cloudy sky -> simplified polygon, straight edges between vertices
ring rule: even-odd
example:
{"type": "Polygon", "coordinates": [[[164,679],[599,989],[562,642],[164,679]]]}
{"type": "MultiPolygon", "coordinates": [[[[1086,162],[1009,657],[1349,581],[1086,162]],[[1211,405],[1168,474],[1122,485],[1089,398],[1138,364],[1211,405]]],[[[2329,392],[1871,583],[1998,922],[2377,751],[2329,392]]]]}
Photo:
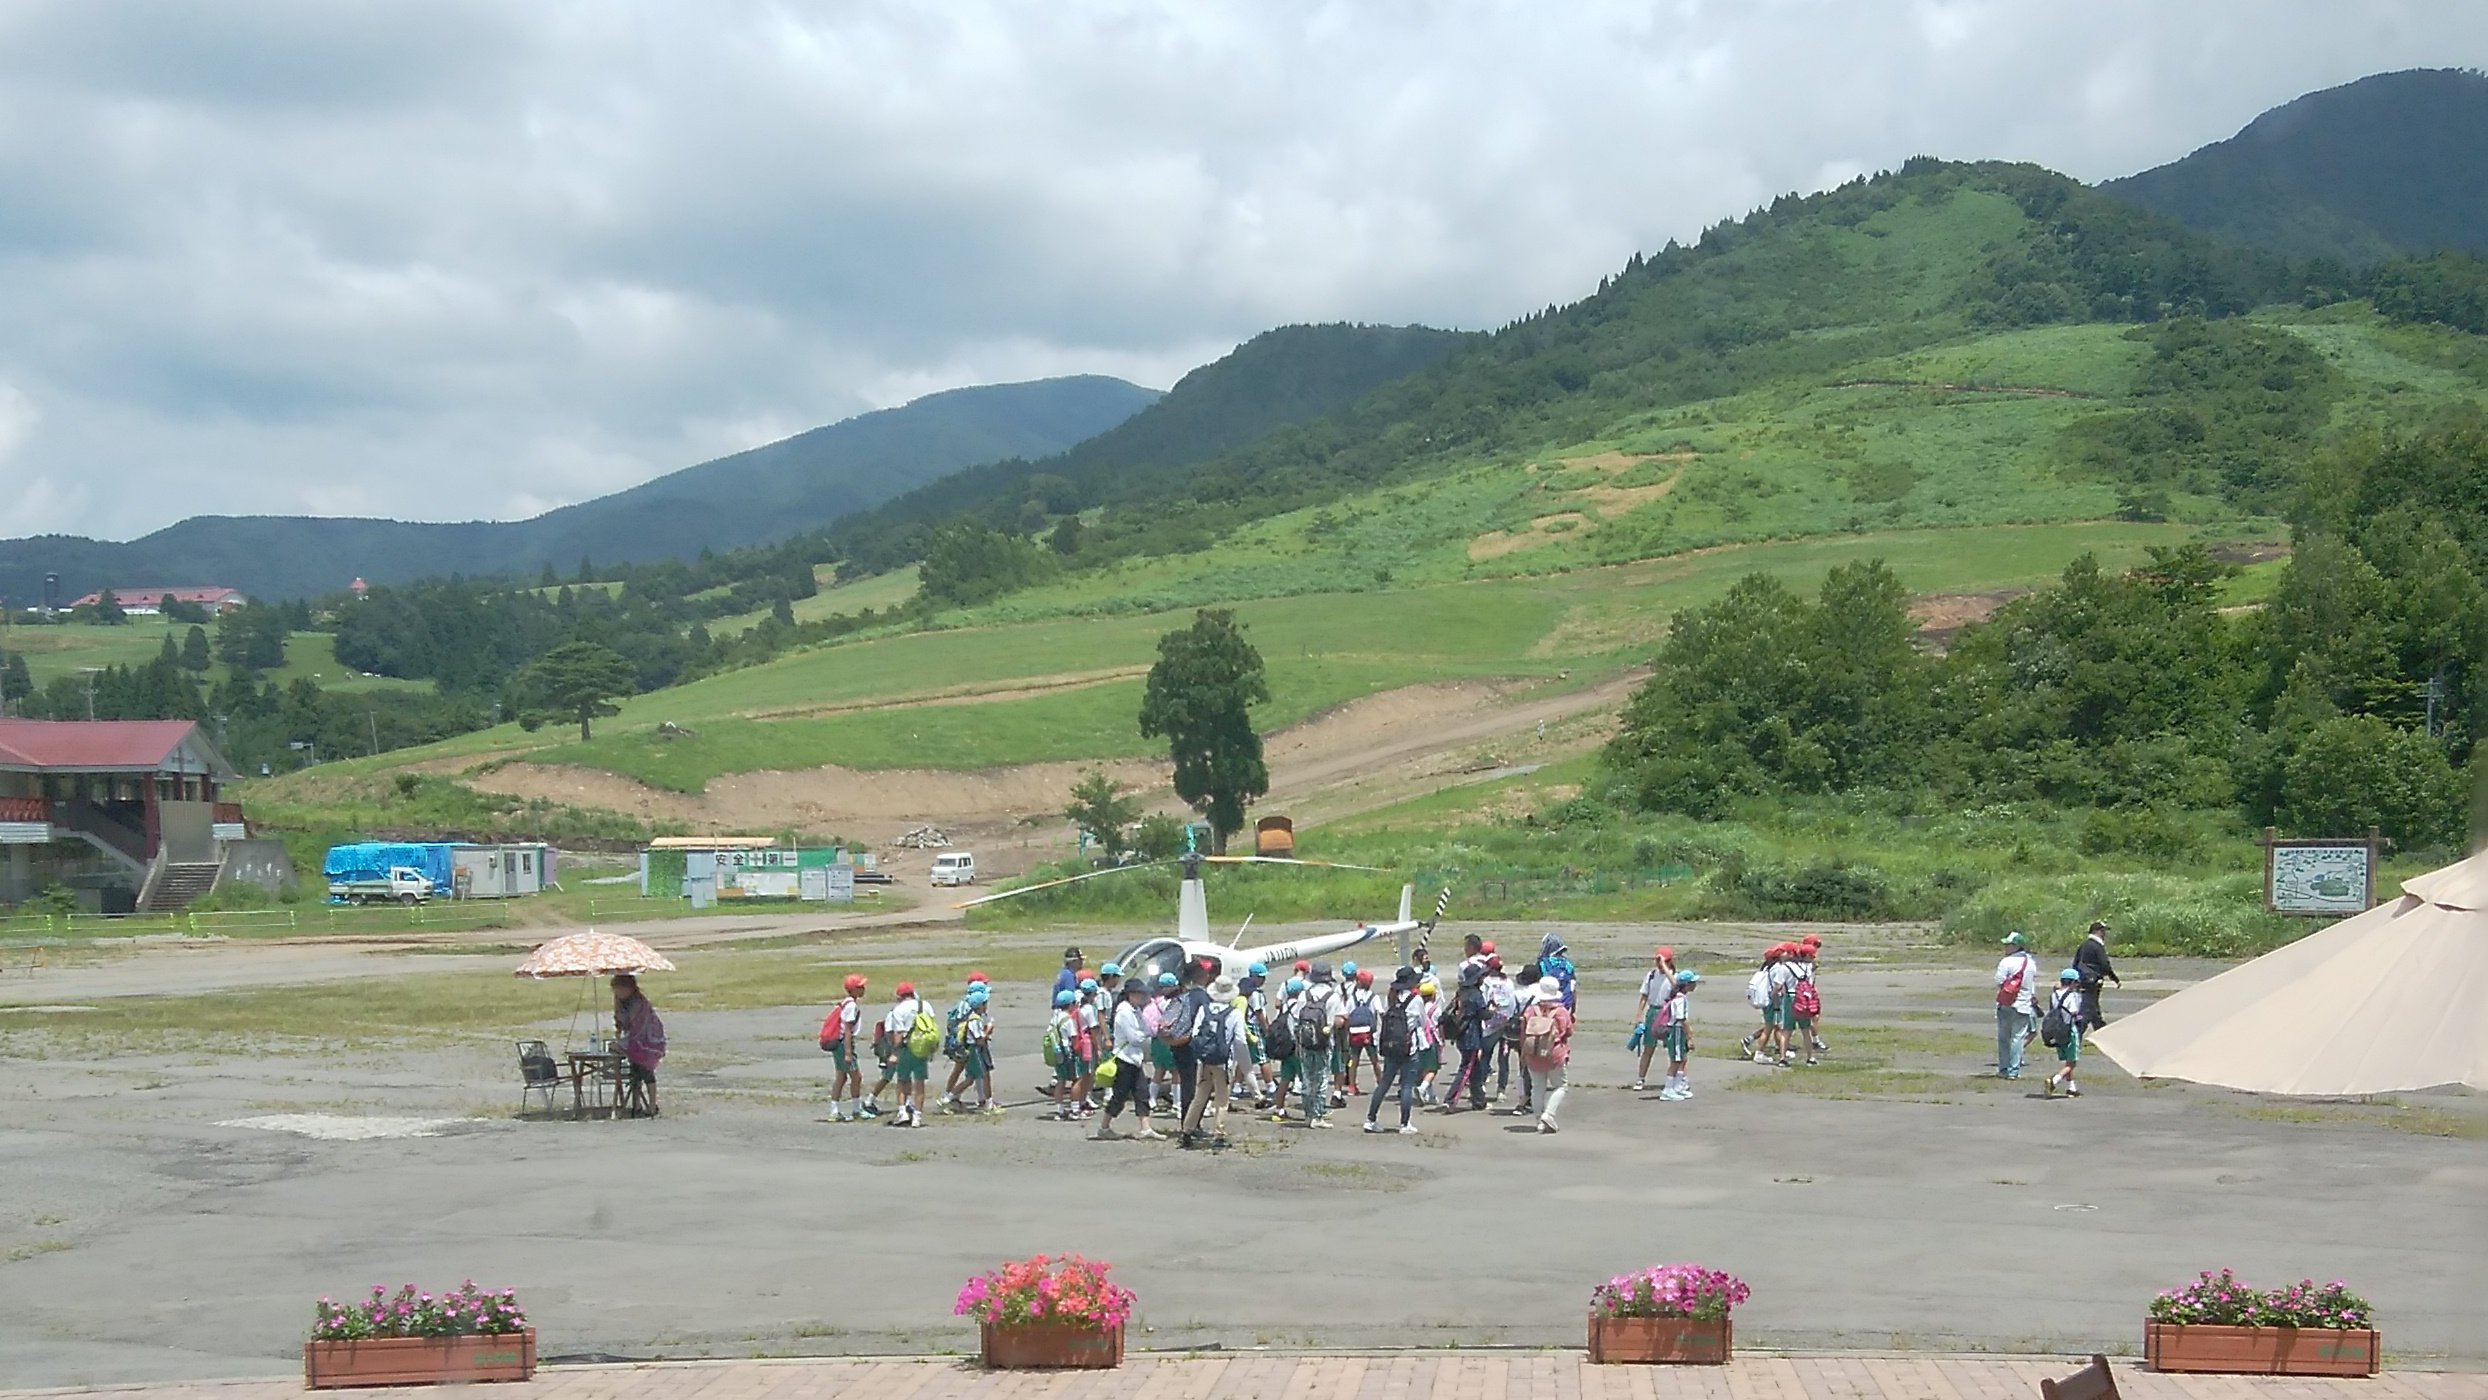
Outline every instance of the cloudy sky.
{"type": "Polygon", "coordinates": [[[1336,319],[1484,327],[1586,291],[1629,256],[1770,199],[1926,154],[2029,159],[2093,180],[2171,160],[2299,93],[2390,68],[2488,63],[2488,6],[2423,0],[2302,3],[1774,0],[1125,3],[624,3],[620,0],[190,3],[0,0],[0,537],[55,530],[127,538],[193,513],[381,514],[423,519],[514,518],[938,387],[1095,370],[1159,386],[1269,325],[1336,319]]]}

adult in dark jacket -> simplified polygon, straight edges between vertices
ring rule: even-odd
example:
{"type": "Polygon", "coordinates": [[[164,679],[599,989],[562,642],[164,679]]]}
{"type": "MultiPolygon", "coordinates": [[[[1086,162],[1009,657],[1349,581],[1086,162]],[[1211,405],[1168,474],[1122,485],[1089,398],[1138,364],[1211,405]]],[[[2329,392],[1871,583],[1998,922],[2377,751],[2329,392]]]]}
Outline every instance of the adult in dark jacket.
{"type": "Polygon", "coordinates": [[[2113,982],[2121,988],[2121,984],[2108,955],[2105,941],[2110,928],[2102,921],[2094,921],[2073,959],[2073,967],[2078,976],[2085,1022],[2089,1028],[2095,1029],[2105,1025],[2100,993],[2103,982],[2113,982]]]}

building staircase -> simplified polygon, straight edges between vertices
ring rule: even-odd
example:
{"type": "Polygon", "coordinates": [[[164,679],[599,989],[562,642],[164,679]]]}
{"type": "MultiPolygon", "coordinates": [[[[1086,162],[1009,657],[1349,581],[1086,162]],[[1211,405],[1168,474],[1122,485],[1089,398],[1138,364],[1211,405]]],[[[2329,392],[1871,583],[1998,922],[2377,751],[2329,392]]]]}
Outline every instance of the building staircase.
{"type": "Polygon", "coordinates": [[[220,862],[167,863],[147,891],[138,911],[144,913],[165,913],[178,912],[213,889],[221,869],[220,862]]]}

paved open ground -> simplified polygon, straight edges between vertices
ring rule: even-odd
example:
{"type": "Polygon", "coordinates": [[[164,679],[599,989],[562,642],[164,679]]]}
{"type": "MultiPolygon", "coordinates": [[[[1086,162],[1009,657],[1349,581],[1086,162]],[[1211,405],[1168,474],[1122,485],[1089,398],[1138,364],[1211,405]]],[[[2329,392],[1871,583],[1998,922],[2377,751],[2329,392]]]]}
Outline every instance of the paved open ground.
{"type": "MultiPolygon", "coordinates": [[[[227,994],[129,1001],[90,981],[80,996],[102,1013],[0,1009],[0,1378],[26,1387],[269,1376],[292,1366],[312,1299],[384,1283],[477,1281],[521,1289],[552,1356],[651,1359],[965,1351],[973,1334],[948,1308],[963,1278],[1006,1257],[1072,1249],[1109,1259],[1141,1297],[1137,1348],[1337,1349],[1576,1345],[1590,1285],[1629,1266],[1692,1259],[1737,1271],[1756,1291],[1737,1321],[1743,1344],[1809,1351],[2132,1353],[2149,1295],[2204,1268],[2232,1266],[2255,1280],[2346,1277],[2376,1300],[2393,1364],[2488,1368],[2488,1169],[2478,1096],[2451,1093],[2376,1104],[2286,1104],[2091,1070],[2078,1104],[1979,1076],[1993,1041],[1983,953],[1923,947],[1908,930],[1835,932],[1825,978],[1830,1062],[1811,1072],[1731,1063],[1741,972],[1765,930],[1595,927],[1567,931],[1589,972],[1586,1035],[1562,1134],[1541,1138],[1498,1116],[1425,1117],[1415,1139],[1251,1123],[1219,1154],[1087,1138],[1021,1109],[996,1121],[939,1117],[923,1132],[822,1123],[826,1062],[810,1041],[836,974],[859,966],[884,990],[912,968],[1041,966],[1063,937],[913,929],[793,950],[686,949],[684,980],[648,979],[672,1037],[663,1119],[615,1123],[518,1119],[510,1036],[525,1027],[560,1039],[578,988],[556,986],[511,1027],[429,1026],[327,1041],[293,1023],[228,1019],[227,994]],[[1621,1041],[1634,980],[1658,938],[1720,977],[1698,1008],[1697,1099],[1673,1105],[1633,1092],[1621,1041]],[[697,972],[741,966],[783,981],[733,1008],[699,1009],[697,972]]],[[[1493,1360],[1499,1371],[1292,1371],[1273,1384],[1289,1395],[1427,1392],[1485,1399],[1592,1385],[1561,1359],[1493,1360]]],[[[389,1001],[508,986],[495,970],[445,972],[438,952],[388,958],[385,975],[299,994],[389,1001]]],[[[1007,1099],[1029,1099],[1041,990],[1030,980],[1001,989],[1007,1099]]],[[[1234,1394],[1264,1361],[1148,1373],[1148,1395],[1234,1394]]],[[[1786,1372],[1740,1370],[1665,1382],[1743,1400],[1787,1400],[1786,1372]]],[[[2212,964],[2136,965],[2112,1011],[2209,973],[2212,964]]],[[[762,1367],[701,1372],[722,1396],[811,1384],[762,1367]]],[[[547,1384],[644,1393],[606,1371],[557,1371],[547,1384]]],[[[256,1017],[291,1004],[264,989],[236,997],[256,1017]]],[[[827,1368],[815,1394],[884,1372],[827,1368]]],[[[161,990],[145,956],[130,960],[132,987],[161,990]]]]}
{"type": "MultiPolygon", "coordinates": [[[[994,1400],[1477,1400],[2029,1400],[2043,1377],[2067,1375],[2079,1364],[2071,1359],[1939,1355],[1743,1356],[1724,1367],[1592,1366],[1575,1354],[1466,1355],[1370,1355],[1135,1358],[1115,1372],[986,1372],[962,1361],[745,1361],[636,1366],[587,1365],[544,1369],[533,1381],[492,1386],[492,1400],[994,1400]]],[[[2372,1378],[2326,1379],[2167,1375],[2119,1367],[2119,1391],[2133,1400],[2488,1400],[2488,1375],[2389,1371],[2372,1378]]],[[[298,1378],[117,1388],[110,1393],[138,1400],[270,1400],[307,1394],[298,1378]]],[[[0,1395],[62,1394],[0,1391],[0,1395]]]]}

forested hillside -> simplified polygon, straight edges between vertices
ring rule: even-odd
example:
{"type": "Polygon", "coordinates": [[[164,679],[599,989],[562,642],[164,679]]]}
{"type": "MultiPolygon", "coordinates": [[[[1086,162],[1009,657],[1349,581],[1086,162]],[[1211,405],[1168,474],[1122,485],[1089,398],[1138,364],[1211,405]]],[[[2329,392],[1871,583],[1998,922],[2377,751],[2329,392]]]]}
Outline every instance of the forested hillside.
{"type": "Polygon", "coordinates": [[[1284,327],[1258,335],[1226,356],[1185,376],[1163,399],[1112,429],[1043,461],[1009,460],[960,472],[842,522],[828,534],[823,557],[843,560],[852,572],[876,572],[918,558],[929,548],[928,527],[967,518],[1001,530],[1029,531],[1107,501],[1151,492],[1148,483],[1245,447],[1274,430],[1320,418],[1377,388],[1430,367],[1475,336],[1418,326],[1396,327],[1330,324],[1284,327]]]}
{"type": "Polygon", "coordinates": [[[2466,68],[2384,73],[2308,95],[2265,113],[2232,137],[2163,166],[2101,185],[2103,192],[2239,243],[2297,257],[2321,257],[2355,265],[2449,249],[2488,253],[2488,74],[2466,68]]]}
{"type": "MultiPolygon", "coordinates": [[[[623,492],[516,522],[418,523],[396,519],[207,516],[189,519],[126,544],[59,535],[0,541],[0,594],[22,605],[40,599],[43,574],[58,572],[70,597],[108,585],[213,583],[269,599],[307,598],[341,589],[355,576],[382,583],[459,575],[533,578],[547,566],[569,571],[583,558],[610,563],[690,558],[702,552],[779,539],[823,524],[957,469],[1004,456],[1048,454],[1113,427],[1157,398],[1156,392],[1100,375],[947,391],[671,474],[623,492]]],[[[452,513],[459,503],[424,500],[422,482],[408,482],[405,516],[452,513]]]]}

